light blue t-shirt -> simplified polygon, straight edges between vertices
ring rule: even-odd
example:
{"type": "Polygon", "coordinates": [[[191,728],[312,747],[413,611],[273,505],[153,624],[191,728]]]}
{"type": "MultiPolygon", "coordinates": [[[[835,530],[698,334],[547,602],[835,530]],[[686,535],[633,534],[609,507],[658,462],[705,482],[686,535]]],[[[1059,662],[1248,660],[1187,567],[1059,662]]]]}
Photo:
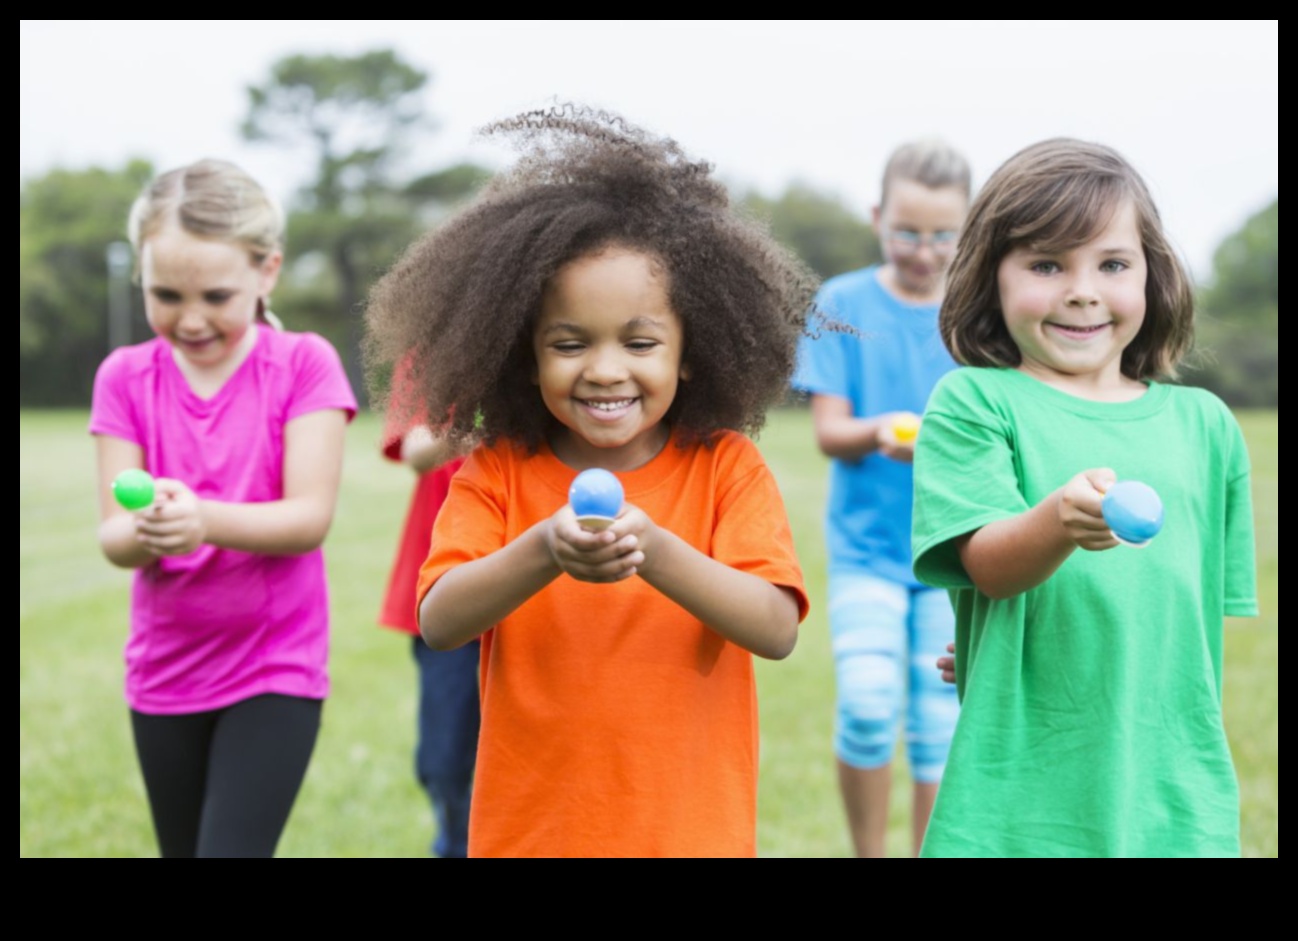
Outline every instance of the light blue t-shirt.
{"type": "MultiPolygon", "coordinates": [[[[823,284],[815,302],[828,317],[857,329],[861,335],[828,330],[802,340],[793,385],[804,392],[842,397],[851,403],[853,416],[864,418],[896,410],[923,414],[930,392],[941,377],[956,366],[937,332],[938,304],[907,304],[890,294],[878,281],[878,265],[834,277],[823,284]]],[[[912,467],[875,452],[858,461],[832,460],[825,528],[830,571],[867,570],[881,577],[918,588],[911,562],[912,467]]]]}

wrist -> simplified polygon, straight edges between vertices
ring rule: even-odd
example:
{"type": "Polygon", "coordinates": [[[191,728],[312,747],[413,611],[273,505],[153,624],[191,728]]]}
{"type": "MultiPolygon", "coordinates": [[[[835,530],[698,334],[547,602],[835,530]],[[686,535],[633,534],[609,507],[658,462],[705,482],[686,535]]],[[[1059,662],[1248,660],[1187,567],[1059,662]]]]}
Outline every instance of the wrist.
{"type": "Polygon", "coordinates": [[[212,531],[213,522],[212,515],[214,508],[213,502],[205,499],[199,499],[195,497],[196,508],[195,513],[197,538],[194,549],[208,542],[209,535],[212,531]]]}
{"type": "Polygon", "coordinates": [[[881,434],[884,426],[885,416],[877,416],[863,420],[865,431],[863,443],[863,448],[866,454],[880,450],[883,444],[881,434]]]}

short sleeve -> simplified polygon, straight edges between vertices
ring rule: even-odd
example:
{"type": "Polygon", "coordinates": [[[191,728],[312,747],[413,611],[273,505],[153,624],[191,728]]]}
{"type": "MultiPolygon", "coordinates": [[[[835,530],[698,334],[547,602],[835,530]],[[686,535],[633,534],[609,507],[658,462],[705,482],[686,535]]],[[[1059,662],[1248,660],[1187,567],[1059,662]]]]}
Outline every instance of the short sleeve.
{"type": "Polygon", "coordinates": [[[916,579],[939,588],[967,588],[973,585],[961,562],[953,540],[995,521],[1019,515],[1029,508],[1019,486],[1012,447],[1013,431],[1006,418],[988,405],[959,372],[949,374],[935,389],[917,440],[914,461],[914,506],[912,522],[912,545],[916,579]]]}
{"type": "Polygon", "coordinates": [[[742,456],[719,501],[711,555],[717,560],[737,570],[756,575],[773,584],[791,590],[797,598],[800,623],[809,612],[809,602],[784,503],[775,478],[754,445],[736,435],[743,444],[742,456]]]}
{"type": "Polygon", "coordinates": [[[315,334],[299,334],[299,342],[293,353],[293,389],[284,420],[290,420],[312,412],[330,409],[339,409],[345,412],[349,422],[357,412],[356,399],[337,352],[327,340],[315,334]]]}
{"type": "MultiPolygon", "coordinates": [[[[824,330],[817,335],[804,335],[799,344],[796,368],[790,384],[795,388],[810,394],[825,394],[851,399],[851,393],[848,342],[860,340],[844,332],[824,330]]],[[[815,305],[831,317],[837,317],[837,306],[832,294],[823,288],[816,298],[815,305]]]]}
{"type": "Polygon", "coordinates": [[[469,456],[451,481],[446,499],[442,505],[434,525],[429,554],[420,569],[415,601],[416,609],[433,584],[451,568],[486,556],[506,545],[506,508],[498,460],[490,449],[479,448],[469,456]]]}
{"type": "Polygon", "coordinates": [[[111,436],[144,446],[142,430],[136,411],[136,400],[128,394],[130,367],[127,350],[121,349],[111,354],[100,364],[94,379],[89,427],[91,433],[111,436]]]}
{"type": "Polygon", "coordinates": [[[1231,415],[1228,420],[1233,439],[1232,456],[1228,471],[1225,537],[1226,541],[1225,614],[1229,616],[1246,617],[1259,615],[1256,588],[1255,540],[1250,461],[1245,440],[1237,423],[1231,415]]]}

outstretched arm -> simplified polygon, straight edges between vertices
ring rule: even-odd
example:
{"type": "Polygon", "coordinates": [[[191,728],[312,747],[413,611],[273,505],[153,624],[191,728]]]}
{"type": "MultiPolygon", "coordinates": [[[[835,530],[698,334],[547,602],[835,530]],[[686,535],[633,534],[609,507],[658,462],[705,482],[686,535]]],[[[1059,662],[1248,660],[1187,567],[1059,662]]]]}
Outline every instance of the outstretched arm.
{"type": "Polygon", "coordinates": [[[910,463],[913,459],[913,442],[900,441],[892,431],[893,421],[899,416],[904,415],[914,419],[919,417],[910,412],[892,412],[864,418],[853,415],[851,403],[846,398],[816,393],[810,402],[818,448],[827,456],[848,461],[856,461],[876,451],[895,460],[910,463]]]}
{"type": "Polygon", "coordinates": [[[600,583],[616,582],[636,574],[636,567],[644,558],[635,548],[635,539],[609,530],[595,533],[581,528],[570,505],[565,505],[548,518],[536,524],[500,549],[447,570],[431,587],[419,604],[420,633],[429,646],[440,650],[453,649],[486,632],[564,572],[579,580],[600,583]]]}
{"type": "MultiPolygon", "coordinates": [[[[795,648],[799,616],[798,604],[793,593],[753,574],[735,569],[699,551],[673,533],[650,522],[630,544],[632,551],[640,550],[645,557],[636,570],[644,580],[725,638],[759,656],[775,660],[786,658],[795,648]]],[[[648,521],[640,510],[633,510],[648,521]]]]}
{"type": "Polygon", "coordinates": [[[100,543],[109,560],[124,567],[141,567],[159,556],[186,555],[204,544],[270,555],[302,554],[320,546],[331,526],[341,474],[346,414],[330,408],[297,417],[285,425],[283,498],[274,502],[232,503],[199,498],[185,483],[167,477],[155,480],[156,499],[152,506],[132,514],[116,506],[111,489],[112,480],[122,468],[143,466],[143,452],[134,444],[105,436],[99,436],[101,508],[100,543]]]}
{"type": "Polygon", "coordinates": [[[331,526],[342,472],[342,459],[346,425],[346,413],[332,408],[302,415],[285,424],[284,493],[282,500],[265,503],[221,503],[214,501],[200,501],[206,542],[225,548],[276,555],[300,554],[313,550],[322,544],[331,526]]]}
{"type": "Polygon", "coordinates": [[[1103,517],[1101,507],[1103,495],[1116,478],[1112,469],[1100,468],[1082,472],[1028,510],[1016,516],[988,524],[961,538],[957,546],[962,564],[977,589],[992,598],[1005,599],[1034,588],[1051,576],[1076,548],[1093,551],[1108,549],[1118,544],[1103,517]]]}
{"type": "Polygon", "coordinates": [[[496,552],[451,568],[434,583],[420,603],[420,631],[427,645],[442,650],[458,647],[494,626],[562,573],[583,581],[609,584],[637,575],[727,639],[762,657],[782,660],[796,644],[799,609],[794,594],[755,575],[735,569],[696,550],[673,533],[655,525],[643,511],[627,503],[612,526],[600,533],[583,530],[568,504],[496,552]]]}
{"type": "Polygon", "coordinates": [[[107,559],[115,565],[125,568],[139,568],[152,562],[157,556],[139,540],[136,529],[136,521],[139,514],[128,511],[118,504],[113,493],[112,482],[121,471],[134,468],[142,469],[144,465],[143,449],[135,443],[99,433],[95,437],[100,515],[98,535],[101,550],[107,559]]]}
{"type": "Polygon", "coordinates": [[[419,604],[419,630],[426,644],[436,650],[450,650],[469,642],[495,625],[556,578],[561,571],[547,547],[547,535],[551,520],[545,520],[535,525],[495,552],[448,569],[431,587],[419,604]]]}

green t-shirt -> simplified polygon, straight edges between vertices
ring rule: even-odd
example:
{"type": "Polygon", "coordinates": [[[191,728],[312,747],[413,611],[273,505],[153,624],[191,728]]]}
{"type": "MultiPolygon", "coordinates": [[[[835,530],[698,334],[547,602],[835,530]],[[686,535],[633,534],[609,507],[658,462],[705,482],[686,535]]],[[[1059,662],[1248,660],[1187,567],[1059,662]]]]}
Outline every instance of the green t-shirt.
{"type": "Polygon", "coordinates": [[[957,617],[956,665],[961,714],[922,853],[926,857],[1231,857],[1239,855],[1238,790],[1221,715],[1223,617],[1256,615],[1254,549],[1248,454],[1240,429],[1225,404],[1205,390],[1152,383],[1134,402],[1106,403],[1075,398],[1014,370],[962,368],[945,376],[930,398],[916,450],[913,542],[917,578],[950,590],[957,617]],[[1083,470],[1100,467],[1153,486],[1166,508],[1164,528],[1144,549],[1121,546],[1102,552],[1076,550],[1046,582],[1009,600],[994,600],[973,589],[953,539],[994,521],[1022,514],[1083,470]]]}

